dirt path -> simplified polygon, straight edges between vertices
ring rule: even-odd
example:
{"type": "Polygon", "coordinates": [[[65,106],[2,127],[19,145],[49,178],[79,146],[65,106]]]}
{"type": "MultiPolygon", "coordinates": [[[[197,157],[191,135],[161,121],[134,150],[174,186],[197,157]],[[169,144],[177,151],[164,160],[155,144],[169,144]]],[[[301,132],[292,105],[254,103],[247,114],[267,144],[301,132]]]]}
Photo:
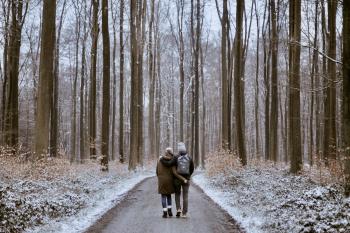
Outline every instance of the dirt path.
{"type": "MultiPolygon", "coordinates": [[[[160,196],[157,192],[157,178],[150,178],[142,182],[132,190],[124,200],[108,212],[94,225],[88,229],[87,233],[94,233],[98,232],[109,233],[155,233],[159,232],[176,233],[224,233],[228,232],[233,233],[239,233],[243,232],[234,220],[199,189],[195,185],[191,184],[189,194],[189,204],[188,219],[183,219],[174,217],[165,219],[161,218],[162,210],[160,200],[160,196]]],[[[173,201],[173,212],[175,212],[175,204],[174,195],[172,195],[173,201]]]]}

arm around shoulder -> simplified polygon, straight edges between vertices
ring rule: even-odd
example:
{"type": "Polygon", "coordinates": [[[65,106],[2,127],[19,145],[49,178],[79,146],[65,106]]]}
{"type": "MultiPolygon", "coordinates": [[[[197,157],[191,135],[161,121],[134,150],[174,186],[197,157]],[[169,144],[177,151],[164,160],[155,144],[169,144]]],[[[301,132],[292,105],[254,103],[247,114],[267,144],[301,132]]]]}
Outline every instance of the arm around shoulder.
{"type": "Polygon", "coordinates": [[[186,181],[186,178],[185,178],[179,174],[178,174],[175,166],[172,167],[172,172],[176,177],[184,182],[186,181]]]}

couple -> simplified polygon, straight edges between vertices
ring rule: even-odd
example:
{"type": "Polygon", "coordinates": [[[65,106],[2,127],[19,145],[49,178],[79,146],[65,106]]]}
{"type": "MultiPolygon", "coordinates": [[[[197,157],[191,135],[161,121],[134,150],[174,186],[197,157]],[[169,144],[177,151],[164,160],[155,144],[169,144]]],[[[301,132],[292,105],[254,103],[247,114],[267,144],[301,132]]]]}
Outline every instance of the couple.
{"type": "Polygon", "coordinates": [[[175,193],[175,199],[177,214],[176,212],[176,217],[187,218],[188,203],[189,181],[192,174],[194,170],[194,166],[192,158],[187,154],[186,148],[184,142],[178,142],[178,155],[173,154],[172,148],[167,148],[164,155],[159,158],[157,165],[156,172],[158,179],[158,191],[161,195],[161,199],[163,210],[163,218],[172,217],[172,203],[171,194],[175,193]],[[183,194],[183,209],[181,208],[180,199],[181,191],[183,194]]]}

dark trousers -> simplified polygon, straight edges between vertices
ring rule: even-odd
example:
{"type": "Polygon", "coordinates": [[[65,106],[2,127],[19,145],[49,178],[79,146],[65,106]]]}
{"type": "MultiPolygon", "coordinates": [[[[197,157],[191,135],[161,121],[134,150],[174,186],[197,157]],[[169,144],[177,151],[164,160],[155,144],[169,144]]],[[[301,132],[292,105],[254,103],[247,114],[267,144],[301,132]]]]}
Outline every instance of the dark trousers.
{"type": "Polygon", "coordinates": [[[188,196],[190,184],[189,183],[185,184],[178,180],[175,184],[176,189],[175,194],[176,209],[179,210],[181,209],[181,205],[180,200],[181,193],[182,191],[183,201],[183,207],[182,212],[183,214],[187,214],[188,208],[188,196]]]}
{"type": "Polygon", "coordinates": [[[163,208],[167,208],[172,205],[172,203],[171,194],[161,194],[161,198],[162,206],[163,208]]]}

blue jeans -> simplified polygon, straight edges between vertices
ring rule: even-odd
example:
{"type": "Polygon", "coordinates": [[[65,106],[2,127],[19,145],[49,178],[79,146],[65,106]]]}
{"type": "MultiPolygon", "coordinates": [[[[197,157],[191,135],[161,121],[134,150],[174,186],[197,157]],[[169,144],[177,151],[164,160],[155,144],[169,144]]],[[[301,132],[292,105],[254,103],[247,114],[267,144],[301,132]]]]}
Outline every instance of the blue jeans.
{"type": "Polygon", "coordinates": [[[161,194],[161,198],[162,206],[164,209],[167,208],[172,205],[172,203],[171,194],[166,194],[168,195],[164,194],[161,194]]]}

